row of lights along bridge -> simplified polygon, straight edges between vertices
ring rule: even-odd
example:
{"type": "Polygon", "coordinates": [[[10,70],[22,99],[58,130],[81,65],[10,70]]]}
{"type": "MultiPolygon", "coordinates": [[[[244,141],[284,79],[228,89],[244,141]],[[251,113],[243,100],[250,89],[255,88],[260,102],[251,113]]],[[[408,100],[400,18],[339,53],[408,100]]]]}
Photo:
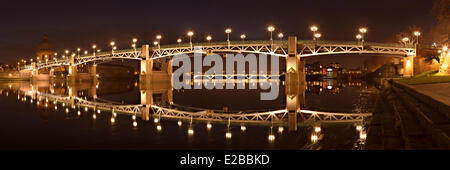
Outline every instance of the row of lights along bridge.
{"type": "MultiPolygon", "coordinates": [[[[368,29],[364,27],[360,27],[355,37],[360,44],[364,46],[364,40],[366,32],[367,34],[368,29]]],[[[411,43],[417,44],[419,41],[419,37],[421,34],[418,30],[413,33],[416,38],[412,40],[408,37],[404,37],[401,41],[406,45],[411,45],[411,43]]],[[[320,29],[315,25],[314,25],[309,28],[313,34],[313,39],[317,45],[319,39],[323,36],[318,30],[320,29]]],[[[270,42],[273,46],[273,33],[275,30],[275,26],[268,26],[266,31],[270,32],[270,42]]],[[[159,49],[161,48],[160,44],[163,35],[156,35],[156,40],[152,43],[159,49]]],[[[229,47],[231,44],[230,39],[230,35],[232,32],[232,28],[228,28],[224,30],[227,35],[227,43],[229,47]]],[[[187,31],[187,35],[189,38],[189,43],[191,48],[193,48],[192,38],[194,35],[194,31],[187,31]]],[[[132,39],[131,47],[136,51],[137,43],[137,37],[132,39]]],[[[110,43],[111,47],[111,51],[113,54],[115,50],[117,50],[116,42],[112,41],[110,43]]],[[[95,43],[92,47],[94,56],[97,53],[101,52],[101,49],[97,48],[95,43]]],[[[77,53],[70,54],[74,57],[78,55],[80,58],[81,48],[77,48],[77,53]]],[[[61,59],[65,59],[66,56],[69,56],[70,51],[65,49],[64,54],[66,55],[62,55],[61,59]]],[[[240,37],[243,43],[245,43],[245,39],[247,38],[247,34],[241,34],[240,37]]],[[[285,35],[281,32],[276,35],[281,41],[285,35]]],[[[212,39],[212,35],[207,35],[206,40],[210,44],[212,39]]],[[[177,42],[181,47],[182,38],[178,38],[177,42]]],[[[58,53],[54,53],[54,60],[57,60],[58,53]]],[[[87,55],[89,52],[85,50],[83,55],[87,55]]],[[[22,59],[21,61],[26,65],[26,60],[22,59]]],[[[33,60],[31,57],[30,61],[33,62],[33,60]]],[[[17,63],[20,65],[20,62],[17,63]]]]}

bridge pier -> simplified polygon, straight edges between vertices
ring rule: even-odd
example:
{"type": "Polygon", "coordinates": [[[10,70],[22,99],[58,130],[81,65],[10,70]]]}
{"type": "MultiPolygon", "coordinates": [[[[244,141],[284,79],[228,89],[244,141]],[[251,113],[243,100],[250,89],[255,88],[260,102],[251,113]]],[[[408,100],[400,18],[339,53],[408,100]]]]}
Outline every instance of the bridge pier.
{"type": "Polygon", "coordinates": [[[53,72],[52,70],[54,69],[50,69],[48,74],[39,74],[39,70],[37,69],[36,64],[34,61],[32,64],[31,78],[29,79],[32,81],[49,81],[53,76],[53,72]]]}
{"type": "Polygon", "coordinates": [[[162,107],[167,104],[172,104],[173,102],[173,90],[171,82],[150,82],[150,84],[141,84],[140,88],[141,100],[141,105],[143,105],[142,111],[142,119],[145,120],[149,120],[150,118],[150,112],[152,105],[157,105],[162,107]]]}
{"type": "Polygon", "coordinates": [[[416,56],[408,56],[404,58],[403,59],[403,76],[406,77],[410,77],[414,76],[414,57],[416,56]]]}
{"type": "Polygon", "coordinates": [[[286,84],[285,82],[286,88],[286,108],[288,112],[288,123],[289,131],[297,131],[297,116],[300,110],[300,106],[304,99],[304,95],[306,88],[305,65],[306,61],[298,56],[297,51],[297,38],[294,36],[290,36],[288,39],[288,55],[286,59],[286,84]]]}

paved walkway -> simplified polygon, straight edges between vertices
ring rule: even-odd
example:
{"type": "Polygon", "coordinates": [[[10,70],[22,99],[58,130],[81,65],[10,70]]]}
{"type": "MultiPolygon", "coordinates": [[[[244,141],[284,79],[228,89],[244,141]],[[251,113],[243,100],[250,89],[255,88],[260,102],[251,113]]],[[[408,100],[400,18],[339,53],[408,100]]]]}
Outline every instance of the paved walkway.
{"type": "Polygon", "coordinates": [[[413,85],[409,85],[409,87],[413,88],[417,91],[421,93],[431,97],[434,99],[447,105],[450,106],[450,83],[435,83],[437,84],[433,84],[413,85]]]}

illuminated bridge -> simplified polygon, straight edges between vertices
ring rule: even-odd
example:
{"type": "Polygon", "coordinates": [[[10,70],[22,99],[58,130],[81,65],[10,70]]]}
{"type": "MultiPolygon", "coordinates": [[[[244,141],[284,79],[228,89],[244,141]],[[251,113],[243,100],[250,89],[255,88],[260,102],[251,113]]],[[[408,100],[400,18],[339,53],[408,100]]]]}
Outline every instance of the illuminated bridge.
{"type": "MultiPolygon", "coordinates": [[[[197,43],[190,46],[190,44],[182,44],[161,46],[160,48],[156,47],[146,49],[144,44],[144,48],[139,48],[120,50],[112,50],[107,52],[103,52],[85,55],[68,57],[44,63],[37,63],[24,66],[21,70],[28,70],[50,68],[61,66],[75,66],[91,62],[112,60],[115,59],[148,60],[154,60],[162,58],[171,57],[180,54],[185,54],[200,53],[204,54],[211,53],[244,53],[263,54],[284,57],[288,57],[289,43],[284,41],[274,41],[273,45],[270,41],[238,41],[229,43],[225,42],[197,43]]],[[[415,56],[415,49],[401,44],[388,44],[367,42],[363,44],[352,41],[317,41],[301,40],[296,42],[296,57],[304,57],[339,54],[370,54],[391,55],[400,57],[415,56]]]]}

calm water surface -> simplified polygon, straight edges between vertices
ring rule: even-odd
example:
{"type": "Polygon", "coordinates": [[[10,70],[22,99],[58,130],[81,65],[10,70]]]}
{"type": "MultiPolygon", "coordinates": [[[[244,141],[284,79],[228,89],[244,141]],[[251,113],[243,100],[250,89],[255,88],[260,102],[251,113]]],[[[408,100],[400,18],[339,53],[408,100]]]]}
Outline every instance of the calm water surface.
{"type": "MultiPolygon", "coordinates": [[[[69,86],[63,82],[0,82],[0,94],[0,149],[364,149],[364,138],[360,133],[365,133],[364,124],[368,122],[364,118],[359,121],[307,121],[298,116],[296,131],[287,125],[286,120],[281,123],[274,121],[266,121],[249,123],[229,120],[216,121],[185,118],[166,118],[152,112],[148,121],[139,116],[133,121],[133,114],[118,113],[115,117],[111,111],[103,110],[99,113],[90,107],[86,112],[83,107],[60,101],[55,102],[49,95],[62,97],[75,96],[86,101],[118,105],[140,105],[143,99],[143,93],[136,81],[101,81],[97,84],[87,82],[69,86]],[[357,125],[362,125],[362,130],[357,130],[357,125]]],[[[168,90],[163,84],[161,89],[156,88],[151,91],[153,104],[165,108],[183,111],[198,112],[211,110],[215,113],[222,112],[228,114],[240,114],[278,110],[286,108],[285,86],[281,84],[279,97],[273,101],[259,101],[260,90],[168,90]]],[[[329,80],[322,82],[309,82],[301,98],[301,109],[326,112],[351,113],[361,113],[372,112],[377,90],[363,81],[343,81],[329,80]]]]}

